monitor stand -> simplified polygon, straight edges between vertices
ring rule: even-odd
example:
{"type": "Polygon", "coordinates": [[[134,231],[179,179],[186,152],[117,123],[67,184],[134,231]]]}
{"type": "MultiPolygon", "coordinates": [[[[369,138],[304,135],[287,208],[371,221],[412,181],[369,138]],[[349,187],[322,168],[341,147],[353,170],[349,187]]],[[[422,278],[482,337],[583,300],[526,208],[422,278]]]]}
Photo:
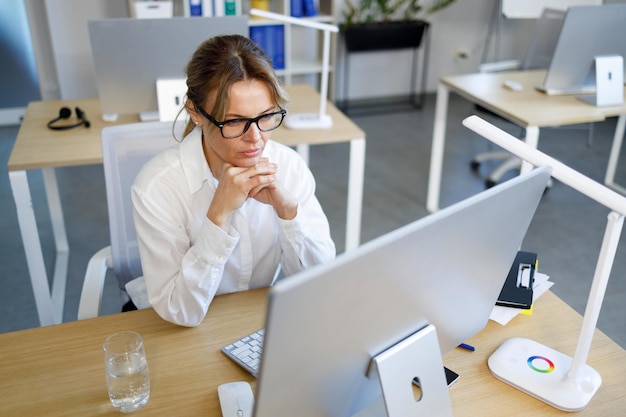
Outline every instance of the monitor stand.
{"type": "Polygon", "coordinates": [[[354,416],[356,417],[378,417],[382,416],[393,417],[413,417],[418,416],[453,417],[452,409],[439,346],[434,325],[430,324],[412,335],[374,357],[370,366],[369,377],[377,377],[380,383],[382,394],[382,401],[376,401],[354,416]]]}
{"type": "Polygon", "coordinates": [[[291,129],[328,129],[332,127],[333,123],[331,116],[326,114],[312,113],[294,113],[292,114],[288,114],[285,118],[285,126],[291,129]]]}
{"type": "MultiPolygon", "coordinates": [[[[147,111],[138,113],[139,120],[142,122],[159,121],[159,115],[158,111],[147,111]]],[[[110,113],[104,114],[102,116],[103,121],[108,122],[116,122],[119,115],[116,113],[110,113]]]]}
{"type": "Polygon", "coordinates": [[[118,118],[118,114],[116,113],[103,113],[102,116],[102,120],[106,122],[116,122],[118,118]]]}
{"type": "Polygon", "coordinates": [[[621,106],[624,100],[624,96],[623,87],[624,83],[623,74],[623,56],[599,56],[595,58],[595,69],[594,67],[595,78],[596,94],[592,96],[587,96],[577,97],[581,100],[597,107],[608,106],[621,106]]]}
{"type": "Polygon", "coordinates": [[[160,120],[158,111],[145,111],[139,113],[139,118],[141,122],[145,122],[158,121],[160,120]]]}

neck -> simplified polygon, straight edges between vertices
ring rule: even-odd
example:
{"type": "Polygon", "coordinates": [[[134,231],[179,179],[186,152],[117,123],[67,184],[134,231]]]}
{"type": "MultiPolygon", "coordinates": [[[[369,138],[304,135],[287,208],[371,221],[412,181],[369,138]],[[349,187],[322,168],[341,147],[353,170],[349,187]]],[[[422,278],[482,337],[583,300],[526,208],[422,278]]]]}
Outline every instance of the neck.
{"type": "Polygon", "coordinates": [[[204,133],[202,133],[202,143],[203,153],[206,161],[214,177],[219,180],[221,173],[223,164],[220,160],[220,158],[216,158],[212,153],[210,147],[206,143],[204,139],[204,133]]]}

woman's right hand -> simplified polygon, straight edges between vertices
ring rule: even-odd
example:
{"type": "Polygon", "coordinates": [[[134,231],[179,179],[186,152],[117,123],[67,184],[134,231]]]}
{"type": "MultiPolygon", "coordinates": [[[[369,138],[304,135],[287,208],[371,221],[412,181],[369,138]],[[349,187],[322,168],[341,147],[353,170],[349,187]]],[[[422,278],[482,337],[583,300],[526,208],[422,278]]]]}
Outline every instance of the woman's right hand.
{"type": "Polygon", "coordinates": [[[227,230],[233,213],[242,206],[245,201],[249,198],[250,194],[253,189],[257,192],[261,189],[273,184],[276,180],[276,164],[269,162],[269,158],[261,158],[256,165],[249,167],[237,167],[227,163],[224,164],[222,171],[214,197],[207,212],[207,218],[222,229],[227,230]]]}

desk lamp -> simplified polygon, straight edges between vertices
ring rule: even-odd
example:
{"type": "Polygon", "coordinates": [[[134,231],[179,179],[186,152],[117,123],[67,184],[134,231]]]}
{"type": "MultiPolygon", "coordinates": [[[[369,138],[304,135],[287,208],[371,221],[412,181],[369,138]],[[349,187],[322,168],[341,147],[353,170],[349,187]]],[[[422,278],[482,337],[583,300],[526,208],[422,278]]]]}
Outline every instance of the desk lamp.
{"type": "Polygon", "coordinates": [[[549,165],[553,168],[552,176],[610,209],[604,236],[598,259],[575,353],[572,358],[532,340],[521,338],[507,339],[489,358],[488,364],[491,371],[497,378],[559,409],[569,412],[583,410],[602,384],[601,377],[597,371],[585,363],[587,358],[614,260],[626,210],[626,198],[539,151],[487,122],[477,116],[471,116],[462,121],[465,126],[517,156],[535,166],[549,165]]]}
{"type": "Polygon", "coordinates": [[[330,34],[339,30],[337,26],[317,22],[309,20],[301,19],[252,8],[249,13],[251,15],[294,25],[316,29],[324,32],[323,45],[323,60],[321,76],[320,101],[318,113],[288,113],[285,119],[285,124],[288,128],[295,129],[327,129],[331,127],[333,123],[330,115],[326,114],[326,105],[328,97],[328,89],[330,46],[330,34]]]}

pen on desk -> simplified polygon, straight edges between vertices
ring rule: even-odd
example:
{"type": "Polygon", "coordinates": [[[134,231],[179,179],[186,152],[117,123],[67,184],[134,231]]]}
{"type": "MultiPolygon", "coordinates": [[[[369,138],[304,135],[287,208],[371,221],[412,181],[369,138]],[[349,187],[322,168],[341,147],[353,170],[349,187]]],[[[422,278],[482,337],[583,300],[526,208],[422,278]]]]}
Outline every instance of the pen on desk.
{"type": "Polygon", "coordinates": [[[461,348],[471,351],[475,351],[475,347],[471,345],[464,343],[462,343],[458,346],[461,348]]]}

